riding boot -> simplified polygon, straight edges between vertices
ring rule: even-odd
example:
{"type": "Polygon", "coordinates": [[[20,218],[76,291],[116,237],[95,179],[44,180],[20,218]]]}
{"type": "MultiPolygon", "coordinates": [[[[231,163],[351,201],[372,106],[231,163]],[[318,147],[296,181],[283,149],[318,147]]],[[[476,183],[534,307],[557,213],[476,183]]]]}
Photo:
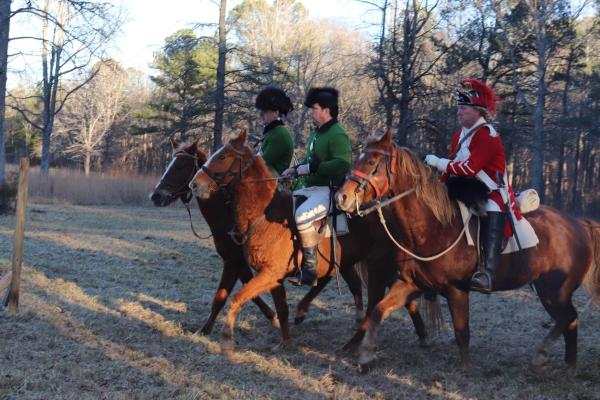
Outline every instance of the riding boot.
{"type": "Polygon", "coordinates": [[[318,232],[311,226],[309,229],[299,231],[299,234],[302,245],[302,260],[300,269],[295,276],[289,279],[291,283],[299,286],[303,284],[311,286],[316,286],[317,282],[317,246],[319,238],[318,232]]]}
{"type": "Polygon", "coordinates": [[[487,294],[491,293],[494,279],[496,274],[497,267],[499,262],[504,231],[505,219],[505,213],[499,212],[495,212],[489,211],[487,217],[487,221],[484,242],[485,272],[479,271],[475,272],[472,277],[470,286],[471,290],[487,294]]]}

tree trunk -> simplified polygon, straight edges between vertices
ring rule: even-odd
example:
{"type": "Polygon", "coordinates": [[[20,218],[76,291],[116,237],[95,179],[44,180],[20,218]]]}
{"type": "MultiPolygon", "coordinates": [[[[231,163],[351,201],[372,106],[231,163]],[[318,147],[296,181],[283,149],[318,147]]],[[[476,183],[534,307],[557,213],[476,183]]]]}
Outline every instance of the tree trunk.
{"type": "Polygon", "coordinates": [[[226,44],[226,29],[225,25],[226,9],[226,0],[220,0],[219,25],[218,58],[217,75],[216,100],[214,129],[213,146],[213,152],[222,146],[222,142],[223,120],[224,106],[225,67],[227,51],[226,44]]]}
{"type": "Polygon", "coordinates": [[[0,189],[4,188],[5,180],[5,167],[6,159],[5,148],[5,133],[4,128],[5,124],[5,99],[7,76],[8,52],[10,17],[10,12],[11,0],[0,0],[0,189]]]}
{"type": "Polygon", "coordinates": [[[544,171],[543,167],[544,161],[544,142],[545,138],[544,125],[544,111],[546,91],[545,81],[547,69],[547,56],[549,36],[547,32],[546,24],[549,14],[548,9],[550,0],[543,0],[539,2],[532,1],[527,4],[533,16],[532,27],[536,37],[535,42],[537,60],[536,80],[537,78],[536,101],[534,112],[533,149],[532,187],[539,193],[542,202],[544,199],[544,181],[543,177],[544,171]]]}
{"type": "Polygon", "coordinates": [[[85,176],[89,176],[91,168],[91,151],[90,149],[86,149],[85,151],[84,162],[84,172],[85,176]]]}

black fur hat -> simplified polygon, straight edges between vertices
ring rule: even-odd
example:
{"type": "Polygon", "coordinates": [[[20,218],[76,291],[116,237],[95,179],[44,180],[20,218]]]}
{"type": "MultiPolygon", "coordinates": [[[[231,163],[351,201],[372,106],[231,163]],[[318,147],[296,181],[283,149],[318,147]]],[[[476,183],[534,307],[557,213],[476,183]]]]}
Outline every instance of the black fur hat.
{"type": "Polygon", "coordinates": [[[310,88],[304,103],[306,107],[311,107],[315,104],[319,104],[320,107],[325,108],[329,108],[331,112],[332,117],[337,118],[338,112],[338,100],[339,94],[338,90],[331,87],[314,87],[310,88]]]}
{"type": "Polygon", "coordinates": [[[256,98],[255,103],[256,108],[265,111],[267,110],[278,111],[285,116],[289,112],[293,110],[293,106],[290,99],[283,90],[275,87],[269,86],[260,91],[256,98]]]}
{"type": "Polygon", "coordinates": [[[309,89],[305,102],[304,101],[305,106],[310,107],[316,103],[317,103],[323,108],[330,108],[334,106],[337,106],[339,93],[336,89],[329,87],[314,87],[309,89]]]}

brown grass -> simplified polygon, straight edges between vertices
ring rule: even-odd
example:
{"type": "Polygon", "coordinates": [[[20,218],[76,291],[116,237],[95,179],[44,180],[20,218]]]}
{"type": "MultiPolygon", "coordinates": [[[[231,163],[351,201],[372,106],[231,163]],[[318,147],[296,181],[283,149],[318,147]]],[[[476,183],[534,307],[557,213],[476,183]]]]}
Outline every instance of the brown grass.
{"type": "MultiPolygon", "coordinates": [[[[385,322],[378,338],[378,366],[366,377],[356,370],[356,355],[337,352],[354,331],[352,300],[345,287],[340,297],[332,283],[315,302],[303,325],[290,327],[295,347],[288,350],[273,349],[280,339],[278,333],[250,303],[241,312],[236,329],[237,352],[229,358],[219,353],[218,332],[224,319],[220,317],[214,334],[203,338],[190,333],[206,318],[220,272],[220,261],[209,240],[199,242],[190,233],[185,210],[171,208],[163,209],[34,204],[28,210],[21,302],[18,315],[0,313],[0,399],[300,399],[384,399],[600,399],[600,310],[592,305],[580,314],[579,367],[575,373],[564,370],[562,340],[552,347],[550,368],[542,376],[531,373],[527,368],[535,346],[547,332],[549,319],[532,293],[525,289],[504,294],[472,295],[472,349],[474,370],[466,375],[457,368],[458,357],[447,311],[444,307],[445,327],[428,349],[420,349],[405,311],[397,311],[385,322]]],[[[14,217],[0,217],[0,269],[5,270],[9,264],[14,217]]],[[[289,288],[289,303],[294,306],[307,288],[289,288]]],[[[588,299],[578,290],[575,301],[581,311],[588,299]]],[[[207,232],[205,224],[197,223],[203,234],[207,232]]]]}
{"type": "MultiPolygon", "coordinates": [[[[89,176],[85,176],[83,172],[79,170],[62,168],[51,168],[47,177],[41,177],[39,167],[32,167],[29,174],[29,195],[32,200],[39,203],[55,203],[81,205],[151,205],[148,196],[157,182],[159,177],[154,175],[135,175],[123,173],[100,174],[92,172],[89,176]]],[[[18,170],[18,166],[10,166],[9,171],[18,170]]]]}

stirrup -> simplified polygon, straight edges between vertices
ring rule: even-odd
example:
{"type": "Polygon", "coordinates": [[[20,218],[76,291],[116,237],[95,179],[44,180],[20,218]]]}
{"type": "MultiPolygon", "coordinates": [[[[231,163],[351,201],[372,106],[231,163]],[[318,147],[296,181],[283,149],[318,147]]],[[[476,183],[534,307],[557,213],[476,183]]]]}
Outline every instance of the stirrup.
{"type": "Polygon", "coordinates": [[[288,281],[292,284],[296,286],[308,285],[313,287],[317,285],[318,278],[315,274],[302,270],[298,270],[294,276],[288,278],[288,281]]]}
{"type": "Polygon", "coordinates": [[[470,290],[485,294],[490,294],[492,291],[492,278],[490,274],[486,271],[477,271],[471,276],[470,290]],[[487,281],[487,285],[483,285],[480,278],[485,278],[487,281]]]}

